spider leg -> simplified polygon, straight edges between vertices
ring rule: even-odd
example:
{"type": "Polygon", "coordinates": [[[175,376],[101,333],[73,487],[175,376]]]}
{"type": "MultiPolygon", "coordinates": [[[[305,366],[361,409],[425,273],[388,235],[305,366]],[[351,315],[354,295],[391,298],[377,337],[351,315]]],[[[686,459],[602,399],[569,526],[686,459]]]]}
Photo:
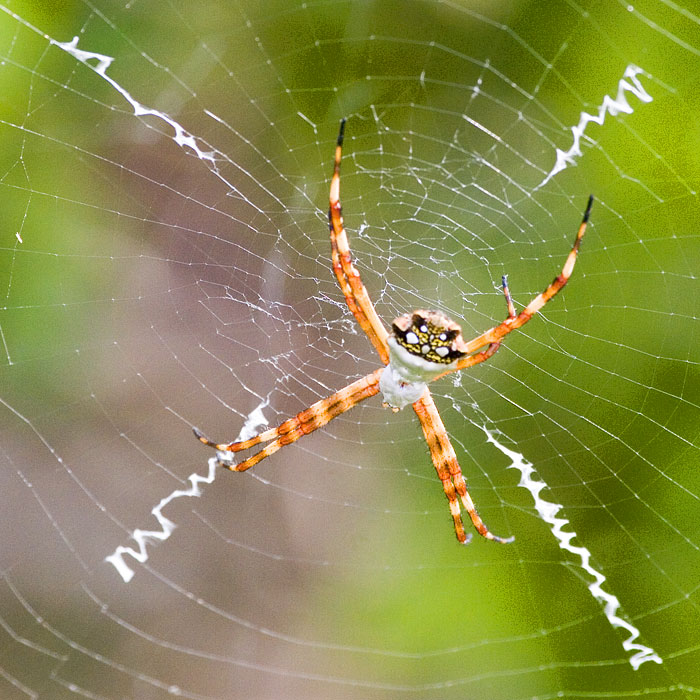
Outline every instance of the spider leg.
{"type": "MultiPolygon", "coordinates": [[[[507,334],[523,325],[544,307],[567,283],[573,271],[582,238],[586,230],[592,205],[594,200],[592,194],[589,199],[572,248],[565,262],[561,272],[545,290],[531,301],[519,314],[515,315],[506,280],[504,286],[504,290],[509,306],[509,316],[504,322],[468,342],[461,348],[464,352],[471,353],[488,344],[501,341],[507,334]]],[[[468,357],[459,362],[452,372],[470,366],[468,357]]]]}
{"type": "MultiPolygon", "coordinates": [[[[489,344],[487,348],[483,351],[469,356],[463,359],[460,363],[459,369],[464,369],[480,363],[487,360],[500,348],[501,340],[499,340],[489,344]]],[[[514,318],[516,315],[512,299],[508,288],[507,275],[502,276],[502,286],[508,308],[509,318],[514,318]]],[[[455,370],[451,369],[435,377],[435,379],[441,378],[455,370]]]]}
{"type": "Polygon", "coordinates": [[[266,431],[248,440],[230,443],[215,443],[204,436],[197,428],[193,428],[194,435],[204,444],[221,452],[236,452],[248,449],[262,442],[269,443],[261,450],[237,465],[224,458],[219,459],[221,466],[237,472],[244,471],[255,465],[281,448],[322,427],[335,418],[353,407],[362,401],[379,393],[379,379],[384,368],[379,369],[357,380],[329,397],[316,402],[308,408],[282,423],[278,427],[266,431]]]}
{"type": "Polygon", "coordinates": [[[357,269],[354,264],[344,226],[340,201],[340,166],[345,124],[345,119],[341,120],[335,151],[334,169],[330,187],[329,202],[329,223],[333,269],[348,306],[363,330],[373,344],[384,364],[388,364],[389,360],[387,341],[388,333],[377,313],[357,269]]]}
{"type": "MultiPolygon", "coordinates": [[[[424,435],[429,448],[434,465],[448,500],[454,523],[457,539],[464,544],[467,540],[461,517],[458,496],[478,533],[488,539],[501,543],[511,543],[515,538],[502,538],[491,533],[479,515],[470,496],[454,451],[439,413],[430,393],[426,391],[419,401],[413,404],[414,410],[420,420],[424,435]]],[[[495,352],[497,346],[491,353],[495,352]]]]}
{"type": "Polygon", "coordinates": [[[427,390],[426,395],[413,405],[414,410],[420,419],[424,434],[429,446],[437,474],[442,483],[443,489],[448,501],[451,515],[453,519],[455,533],[459,542],[465,544],[471,540],[471,534],[467,537],[462,519],[457,491],[450,472],[446,466],[446,461],[442,456],[442,446],[437,438],[431,439],[434,434],[428,422],[428,406],[433,400],[427,390]]]}
{"type": "Polygon", "coordinates": [[[505,298],[507,306],[508,312],[508,318],[512,318],[516,317],[516,314],[509,288],[507,275],[502,275],[502,288],[505,298]]]}

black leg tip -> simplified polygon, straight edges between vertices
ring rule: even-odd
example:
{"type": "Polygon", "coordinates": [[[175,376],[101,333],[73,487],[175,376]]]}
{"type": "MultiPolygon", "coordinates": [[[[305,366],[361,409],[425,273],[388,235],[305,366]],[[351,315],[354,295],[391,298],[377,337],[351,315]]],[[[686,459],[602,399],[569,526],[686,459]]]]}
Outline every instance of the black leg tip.
{"type": "Polygon", "coordinates": [[[342,118],[340,122],[339,132],[337,140],[337,145],[342,148],[343,143],[345,127],[346,122],[346,118],[342,118]]]}
{"type": "Polygon", "coordinates": [[[594,197],[592,193],[589,197],[587,204],[582,221],[587,224],[589,218],[592,206],[594,201],[594,197]]]}
{"type": "Polygon", "coordinates": [[[502,277],[502,285],[503,289],[506,289],[508,286],[508,278],[506,274],[505,273],[502,277]]]}

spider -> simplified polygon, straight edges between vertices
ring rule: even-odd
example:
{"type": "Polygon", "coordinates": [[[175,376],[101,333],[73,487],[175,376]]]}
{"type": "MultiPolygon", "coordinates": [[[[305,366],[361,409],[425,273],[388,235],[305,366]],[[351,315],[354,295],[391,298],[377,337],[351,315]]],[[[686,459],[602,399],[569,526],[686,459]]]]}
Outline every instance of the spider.
{"type": "Polygon", "coordinates": [[[463,339],[460,326],[439,311],[417,310],[394,319],[389,333],[378,316],[353,260],[343,222],[340,200],[340,167],[345,125],[343,118],[337,139],[329,199],[329,223],[333,270],[349,309],[373,345],[384,365],[373,372],[352,382],[329,397],[321,400],[274,428],[265,431],[250,439],[231,443],[214,443],[193,427],[196,437],[204,444],[217,450],[218,464],[232,471],[243,472],[283,447],[320,428],[361,402],[379,393],[384,397],[383,405],[397,411],[410,404],[417,415],[438,476],[448,501],[456,536],[460,543],[466,543],[472,538],[465,533],[460,508],[460,501],[480,535],[495,542],[508,543],[515,539],[496,536],[485,526],[474,505],[446,430],[427,384],[452,372],[471,367],[492,357],[507,334],[522,326],[562,289],[572,274],[580,244],[586,229],[593,200],[590,195],[572,248],[559,275],[518,314],[515,310],[505,275],[501,278],[508,316],[503,322],[469,341],[463,339]],[[236,464],[233,454],[261,444],[268,445],[236,464]]]}

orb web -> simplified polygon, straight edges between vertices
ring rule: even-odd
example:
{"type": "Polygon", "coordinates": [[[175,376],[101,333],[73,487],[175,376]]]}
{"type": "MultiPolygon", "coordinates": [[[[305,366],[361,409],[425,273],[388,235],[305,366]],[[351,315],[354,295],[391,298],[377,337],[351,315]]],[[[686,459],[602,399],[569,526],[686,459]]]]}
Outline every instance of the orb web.
{"type": "Polygon", "coordinates": [[[509,4],[471,9],[460,3],[237,2],[208,4],[74,3],[48,13],[26,1],[0,5],[3,145],[0,169],[4,209],[2,287],[3,520],[1,697],[514,698],[656,696],[687,699],[698,694],[698,406],[696,129],[697,15],[672,3],[509,4]],[[493,531],[516,536],[513,545],[456,544],[444,495],[413,412],[392,413],[371,399],[241,475],[221,470],[190,432],[194,424],[218,440],[245,439],[284,420],[377,367],[380,361],[349,311],[331,270],[326,209],[339,118],[347,117],[340,192],[350,244],[368,290],[384,322],[414,309],[438,309],[459,322],[467,340],[503,320],[502,276],[507,273],[516,308],[521,309],[560,271],[590,192],[597,202],[569,285],[488,362],[430,385],[477,506],[493,531]]]}

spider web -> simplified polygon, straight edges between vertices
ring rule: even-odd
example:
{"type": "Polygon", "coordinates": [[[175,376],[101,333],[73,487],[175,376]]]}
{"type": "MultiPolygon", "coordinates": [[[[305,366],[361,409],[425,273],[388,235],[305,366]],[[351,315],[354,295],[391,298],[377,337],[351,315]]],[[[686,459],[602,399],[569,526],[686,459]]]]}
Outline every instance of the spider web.
{"type": "Polygon", "coordinates": [[[256,2],[0,4],[2,247],[2,501],[0,698],[470,698],[697,697],[700,693],[700,478],[698,474],[698,139],[699,16],[691,8],[667,1],[634,3],[256,2]],[[477,507],[492,531],[517,540],[504,547],[477,538],[466,548],[456,543],[446,502],[412,411],[393,414],[374,398],[242,475],[219,470],[189,430],[194,424],[219,441],[255,435],[376,368],[379,361],[346,306],[331,271],[326,212],[334,139],[340,117],[348,117],[341,183],[346,226],[361,274],[383,320],[417,308],[438,308],[460,322],[468,339],[504,318],[500,278],[505,273],[520,309],[561,270],[590,192],[597,197],[576,269],[567,288],[486,363],[431,386],[477,507]]]}

